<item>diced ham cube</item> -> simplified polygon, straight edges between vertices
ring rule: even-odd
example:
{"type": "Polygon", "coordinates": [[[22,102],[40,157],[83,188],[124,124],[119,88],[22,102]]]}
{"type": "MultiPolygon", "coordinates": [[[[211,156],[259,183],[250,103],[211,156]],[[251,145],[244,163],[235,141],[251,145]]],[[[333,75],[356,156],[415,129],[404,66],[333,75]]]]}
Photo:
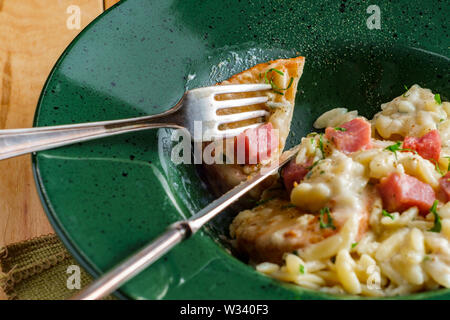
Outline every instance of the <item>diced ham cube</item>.
{"type": "Polygon", "coordinates": [[[345,153],[349,153],[370,148],[371,144],[371,126],[369,122],[364,119],[360,118],[356,118],[343,124],[341,127],[337,128],[328,127],[325,132],[325,137],[329,140],[333,142],[339,150],[345,153]]]}
{"type": "Polygon", "coordinates": [[[278,135],[273,128],[272,124],[270,122],[255,128],[246,130],[235,138],[235,148],[236,158],[239,164],[256,164],[271,158],[272,153],[278,149],[278,144],[279,142],[278,135]]]}
{"type": "Polygon", "coordinates": [[[438,130],[433,130],[419,138],[415,137],[405,137],[403,144],[403,149],[410,149],[415,151],[421,156],[426,159],[430,160],[434,162],[439,160],[441,149],[441,138],[438,130]]]}
{"type": "Polygon", "coordinates": [[[300,183],[309,171],[312,162],[301,164],[296,163],[294,158],[283,168],[281,173],[285,187],[289,193],[291,192],[294,187],[294,183],[300,183]]]}
{"type": "Polygon", "coordinates": [[[440,188],[442,193],[446,198],[446,202],[450,201],[450,172],[447,173],[447,174],[440,179],[440,188]]]}
{"type": "Polygon", "coordinates": [[[409,175],[396,173],[391,173],[389,176],[381,179],[378,189],[383,201],[383,205],[386,210],[390,212],[401,212],[407,210],[408,208],[417,206],[421,214],[425,215],[428,213],[436,198],[435,193],[431,186],[409,175]]]}

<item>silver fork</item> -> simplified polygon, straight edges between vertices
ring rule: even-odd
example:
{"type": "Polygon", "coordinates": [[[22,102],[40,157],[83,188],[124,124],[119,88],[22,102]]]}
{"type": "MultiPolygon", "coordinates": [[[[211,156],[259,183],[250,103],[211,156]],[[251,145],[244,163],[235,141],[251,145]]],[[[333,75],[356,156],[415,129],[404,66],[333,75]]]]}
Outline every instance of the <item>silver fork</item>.
{"type": "Polygon", "coordinates": [[[264,110],[259,110],[223,115],[218,115],[217,111],[221,109],[259,104],[267,102],[267,96],[262,96],[239,99],[221,100],[216,100],[215,96],[221,94],[260,91],[271,89],[270,84],[244,84],[240,85],[228,85],[204,87],[187,91],[176,105],[163,113],[135,118],[68,125],[41,127],[25,129],[14,129],[0,130],[0,160],[6,159],[28,153],[50,149],[85,141],[131,132],[149,129],[166,127],[173,128],[186,129],[194,140],[210,141],[238,135],[245,130],[259,126],[259,123],[232,129],[222,130],[218,127],[223,124],[268,116],[268,112],[264,110]],[[194,128],[198,128],[197,121],[201,124],[201,133],[194,132],[194,128]]]}

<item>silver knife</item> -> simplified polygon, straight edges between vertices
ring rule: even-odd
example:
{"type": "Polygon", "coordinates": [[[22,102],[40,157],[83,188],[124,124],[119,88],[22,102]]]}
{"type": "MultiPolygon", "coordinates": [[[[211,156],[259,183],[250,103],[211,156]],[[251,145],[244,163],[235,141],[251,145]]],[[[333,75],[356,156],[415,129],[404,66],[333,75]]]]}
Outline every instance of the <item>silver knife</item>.
{"type": "Polygon", "coordinates": [[[76,295],[70,298],[70,300],[94,300],[103,298],[114,291],[127,281],[134,277],[169,251],[176,245],[194,234],[203,226],[225,209],[258,184],[275,173],[285,164],[297,154],[299,146],[284,152],[278,161],[260,169],[256,174],[252,175],[249,179],[235,187],[214,201],[187,220],[179,221],[171,225],[167,231],[151,242],[134,254],[113,268],[76,295]]]}

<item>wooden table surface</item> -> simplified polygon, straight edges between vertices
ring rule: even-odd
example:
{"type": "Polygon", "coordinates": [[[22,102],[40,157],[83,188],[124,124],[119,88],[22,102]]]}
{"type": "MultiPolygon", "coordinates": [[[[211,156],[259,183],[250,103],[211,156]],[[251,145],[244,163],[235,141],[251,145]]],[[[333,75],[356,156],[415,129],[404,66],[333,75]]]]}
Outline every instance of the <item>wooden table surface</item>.
{"type": "MultiPolygon", "coordinates": [[[[20,128],[31,127],[39,95],[46,79],[51,69],[62,52],[75,36],[106,8],[120,0],[113,0],[81,0],[0,0],[0,129],[20,128]],[[79,8],[79,30],[76,23],[76,13],[79,8]]],[[[32,173],[30,156],[26,155],[8,160],[0,161],[0,247],[12,243],[17,242],[53,232],[44,212],[37,193],[32,173]]]]}

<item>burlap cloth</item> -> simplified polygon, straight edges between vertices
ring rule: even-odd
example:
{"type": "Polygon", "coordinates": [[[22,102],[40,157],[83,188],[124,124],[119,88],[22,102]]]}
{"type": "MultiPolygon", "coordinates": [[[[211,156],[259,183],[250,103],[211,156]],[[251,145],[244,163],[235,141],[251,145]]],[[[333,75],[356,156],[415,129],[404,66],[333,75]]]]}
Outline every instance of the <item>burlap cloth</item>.
{"type": "MultiPolygon", "coordinates": [[[[50,300],[67,299],[80,291],[75,289],[69,289],[67,285],[68,279],[71,275],[67,268],[72,265],[79,266],[56,235],[52,234],[36,238],[26,241],[9,245],[0,249],[0,287],[5,293],[8,299],[33,300],[50,300]]],[[[80,266],[80,275],[81,289],[92,281],[91,276],[84,270],[80,266]]],[[[110,296],[105,299],[116,299],[110,296]]]]}

